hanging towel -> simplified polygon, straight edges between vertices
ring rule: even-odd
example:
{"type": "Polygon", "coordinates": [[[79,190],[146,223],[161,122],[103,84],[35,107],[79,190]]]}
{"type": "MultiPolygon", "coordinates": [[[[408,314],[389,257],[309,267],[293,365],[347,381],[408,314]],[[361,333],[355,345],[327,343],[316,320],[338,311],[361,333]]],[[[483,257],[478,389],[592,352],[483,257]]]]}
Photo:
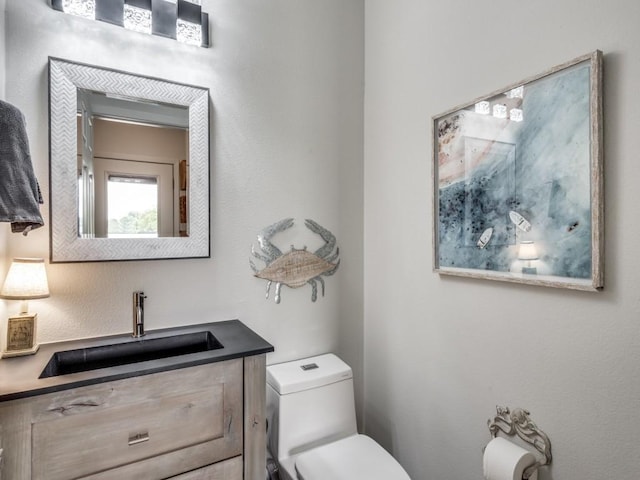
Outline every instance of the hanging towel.
{"type": "Polygon", "coordinates": [[[24,116],[20,110],[10,104],[0,100],[0,222],[11,222],[12,232],[22,232],[25,236],[30,230],[43,226],[44,222],[39,210],[39,206],[43,201],[39,186],[34,174],[26,131],[24,116]]]}

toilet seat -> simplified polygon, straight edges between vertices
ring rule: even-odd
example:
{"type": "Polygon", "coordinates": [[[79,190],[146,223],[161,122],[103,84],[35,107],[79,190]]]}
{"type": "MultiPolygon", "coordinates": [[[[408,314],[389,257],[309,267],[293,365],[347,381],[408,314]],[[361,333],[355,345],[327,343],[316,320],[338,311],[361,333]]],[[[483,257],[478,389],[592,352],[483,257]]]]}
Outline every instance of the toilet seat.
{"type": "Polygon", "coordinates": [[[315,448],[298,456],[295,465],[299,480],[359,480],[363,479],[372,480],[410,480],[410,478],[401,466],[391,455],[372,439],[365,435],[358,434],[332,443],[315,448]]]}

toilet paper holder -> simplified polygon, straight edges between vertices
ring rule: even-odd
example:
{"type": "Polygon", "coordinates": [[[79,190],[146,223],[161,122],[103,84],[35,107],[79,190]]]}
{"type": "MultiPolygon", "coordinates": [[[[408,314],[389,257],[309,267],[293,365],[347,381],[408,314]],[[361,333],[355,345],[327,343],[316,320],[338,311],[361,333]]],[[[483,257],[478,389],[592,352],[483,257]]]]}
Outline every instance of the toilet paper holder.
{"type": "Polygon", "coordinates": [[[538,453],[536,463],[526,469],[523,474],[523,479],[528,480],[531,476],[539,467],[550,464],[552,460],[551,445],[549,438],[543,431],[539,429],[529,416],[530,412],[521,408],[514,408],[512,411],[507,407],[496,406],[497,415],[492,419],[488,419],[488,425],[492,438],[495,438],[500,431],[509,436],[517,436],[525,442],[533,446],[538,453]]]}

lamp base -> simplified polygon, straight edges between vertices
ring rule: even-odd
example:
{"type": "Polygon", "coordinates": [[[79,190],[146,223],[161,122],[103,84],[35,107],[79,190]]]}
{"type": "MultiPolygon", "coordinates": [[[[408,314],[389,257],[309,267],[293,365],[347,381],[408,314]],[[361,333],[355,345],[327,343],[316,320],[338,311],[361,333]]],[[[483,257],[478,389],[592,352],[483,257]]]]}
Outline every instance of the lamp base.
{"type": "Polygon", "coordinates": [[[1,358],[8,358],[22,356],[35,354],[39,348],[39,344],[35,344],[32,348],[20,350],[14,350],[10,351],[6,350],[2,352],[1,358]]]}
{"type": "Polygon", "coordinates": [[[530,274],[533,275],[537,274],[537,268],[535,267],[523,267],[522,269],[522,273],[526,274],[530,274]]]}
{"type": "Polygon", "coordinates": [[[9,317],[7,331],[7,343],[6,348],[2,353],[1,358],[5,358],[19,356],[35,354],[38,350],[39,346],[36,341],[37,314],[21,313],[19,316],[9,317]]]}

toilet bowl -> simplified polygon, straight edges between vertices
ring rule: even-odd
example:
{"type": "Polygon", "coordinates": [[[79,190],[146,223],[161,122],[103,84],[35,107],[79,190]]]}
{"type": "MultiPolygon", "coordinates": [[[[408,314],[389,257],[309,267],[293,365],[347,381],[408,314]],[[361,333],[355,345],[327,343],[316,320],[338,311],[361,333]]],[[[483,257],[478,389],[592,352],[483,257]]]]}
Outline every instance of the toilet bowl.
{"type": "Polygon", "coordinates": [[[267,407],[269,448],[280,466],[280,480],[410,480],[409,476],[395,459],[383,448],[372,439],[357,432],[353,386],[353,377],[351,368],[333,353],[274,365],[267,366],[267,407]]]}

